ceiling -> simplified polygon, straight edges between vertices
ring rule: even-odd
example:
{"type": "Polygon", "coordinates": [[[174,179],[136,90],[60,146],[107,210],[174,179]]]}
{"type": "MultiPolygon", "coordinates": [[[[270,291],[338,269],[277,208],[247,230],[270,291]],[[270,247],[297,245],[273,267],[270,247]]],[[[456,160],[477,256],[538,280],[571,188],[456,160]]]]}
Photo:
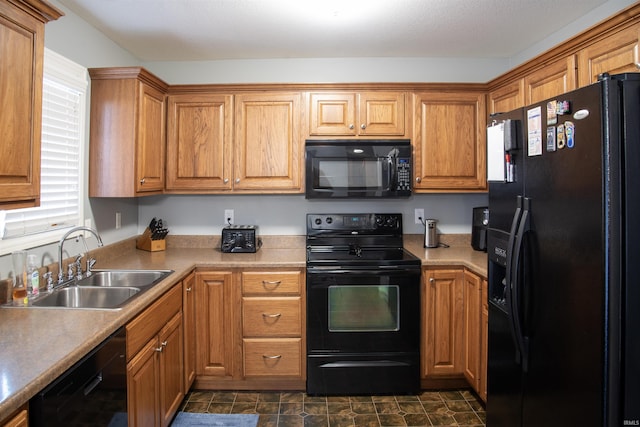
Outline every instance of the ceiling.
{"type": "Polygon", "coordinates": [[[143,61],[181,61],[235,59],[370,57],[450,57],[509,58],[526,49],[601,5],[608,0],[262,0],[58,0],[65,6],[100,30],[122,47],[143,61]]]}

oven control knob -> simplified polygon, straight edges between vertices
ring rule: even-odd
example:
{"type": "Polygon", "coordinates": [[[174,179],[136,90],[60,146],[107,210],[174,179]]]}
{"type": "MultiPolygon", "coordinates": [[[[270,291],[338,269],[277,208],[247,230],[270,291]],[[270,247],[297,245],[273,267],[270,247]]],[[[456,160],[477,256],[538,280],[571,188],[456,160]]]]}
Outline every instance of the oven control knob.
{"type": "Polygon", "coordinates": [[[327,217],[325,221],[326,221],[327,224],[331,224],[333,222],[333,218],[331,217],[327,217]]]}
{"type": "Polygon", "coordinates": [[[391,227],[395,226],[395,218],[393,217],[388,217],[386,220],[386,222],[387,226],[391,227]]]}
{"type": "Polygon", "coordinates": [[[377,226],[382,226],[384,223],[384,217],[380,216],[376,216],[375,218],[375,222],[377,226]]]}
{"type": "Polygon", "coordinates": [[[321,225],[322,221],[322,219],[320,218],[316,218],[314,221],[315,224],[317,225],[321,225]]]}

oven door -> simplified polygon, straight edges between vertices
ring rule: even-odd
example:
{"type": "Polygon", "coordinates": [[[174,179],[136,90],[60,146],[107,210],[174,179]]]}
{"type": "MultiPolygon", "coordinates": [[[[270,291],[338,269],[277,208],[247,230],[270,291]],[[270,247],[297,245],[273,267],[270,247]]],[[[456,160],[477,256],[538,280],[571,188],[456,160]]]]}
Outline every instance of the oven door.
{"type": "Polygon", "coordinates": [[[313,268],[308,269],[307,280],[307,340],[308,354],[380,352],[390,351],[399,352],[414,352],[419,350],[420,318],[420,269],[401,267],[397,269],[337,270],[314,272],[313,268]]]}

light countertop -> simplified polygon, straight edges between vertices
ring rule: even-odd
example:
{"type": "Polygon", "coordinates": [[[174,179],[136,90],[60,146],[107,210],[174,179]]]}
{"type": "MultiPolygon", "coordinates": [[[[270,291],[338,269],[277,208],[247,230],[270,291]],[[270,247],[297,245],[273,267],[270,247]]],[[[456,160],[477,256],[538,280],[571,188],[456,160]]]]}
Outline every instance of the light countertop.
{"type": "MultiPolygon", "coordinates": [[[[114,245],[110,252],[98,254],[96,268],[174,270],[175,272],[120,310],[92,310],[44,308],[0,308],[0,421],[8,416],[75,363],[120,327],[124,325],[189,273],[195,268],[305,268],[306,256],[304,245],[304,236],[265,239],[265,245],[255,254],[222,254],[215,238],[194,236],[188,237],[176,236],[168,241],[167,250],[160,252],[148,252],[135,249],[135,240],[131,239],[114,245]]],[[[421,259],[424,266],[465,266],[486,278],[487,260],[485,253],[475,251],[469,246],[453,239],[450,248],[424,249],[421,244],[421,236],[408,236],[405,240],[405,248],[421,259]]]]}

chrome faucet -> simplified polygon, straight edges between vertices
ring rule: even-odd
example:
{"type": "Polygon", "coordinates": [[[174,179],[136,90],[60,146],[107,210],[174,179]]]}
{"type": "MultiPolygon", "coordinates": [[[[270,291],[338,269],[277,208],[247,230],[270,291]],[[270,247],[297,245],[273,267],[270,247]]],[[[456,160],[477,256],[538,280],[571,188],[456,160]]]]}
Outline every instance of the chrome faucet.
{"type": "MultiPolygon", "coordinates": [[[[60,240],[58,244],[59,259],[58,262],[58,284],[64,282],[64,276],[62,263],[63,261],[63,245],[66,240],[72,233],[80,231],[86,231],[92,233],[96,237],[98,246],[102,248],[103,244],[102,240],[97,231],[89,227],[82,226],[78,226],[73,228],[64,234],[60,240]]],[[[81,236],[84,242],[84,236],[81,236]]],[[[85,243],[85,249],[86,247],[86,241],[85,243]]]]}

